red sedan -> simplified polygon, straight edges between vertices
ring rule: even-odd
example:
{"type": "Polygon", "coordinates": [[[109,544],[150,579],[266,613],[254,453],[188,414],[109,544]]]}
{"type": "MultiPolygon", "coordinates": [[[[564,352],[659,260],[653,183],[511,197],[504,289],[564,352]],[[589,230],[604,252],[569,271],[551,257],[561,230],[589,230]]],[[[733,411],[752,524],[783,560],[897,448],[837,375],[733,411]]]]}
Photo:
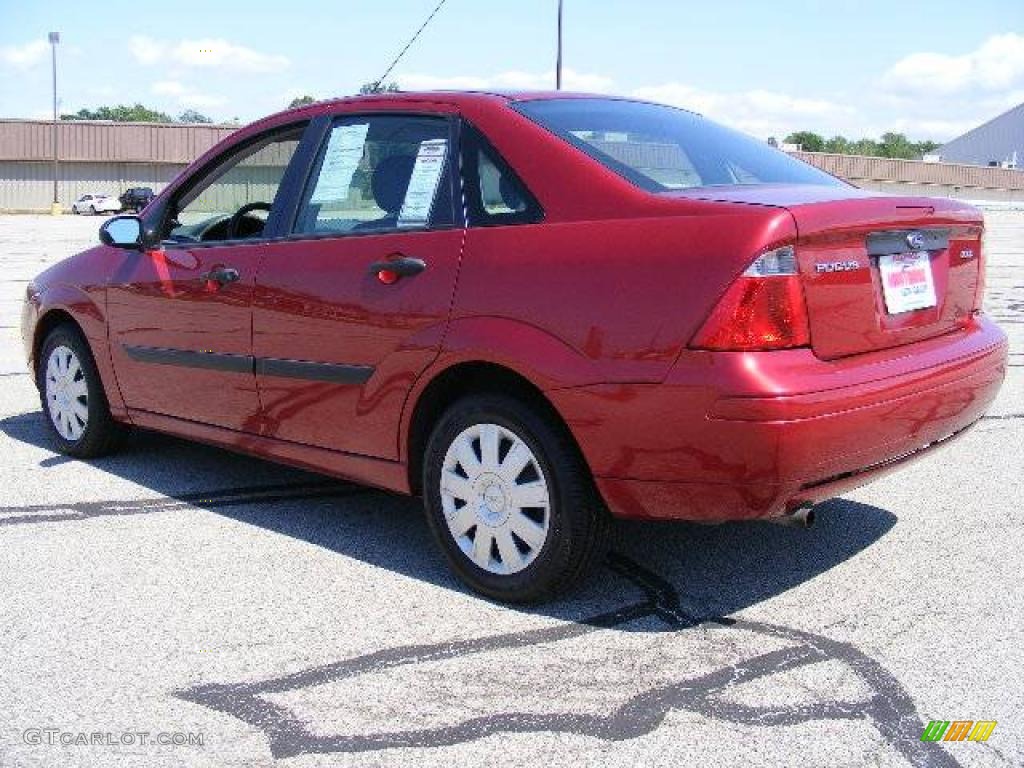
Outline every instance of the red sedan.
{"type": "Polygon", "coordinates": [[[473,588],[497,599],[539,601],[576,582],[600,556],[611,516],[706,521],[763,519],[807,521],[811,505],[875,478],[967,429],[983,415],[1004,380],[1006,337],[983,313],[982,218],[977,210],[954,200],[887,196],[859,190],[767,146],[687,111],[636,101],[563,94],[430,93],[377,95],[325,102],[271,116],[242,129],[194,163],[137,217],[120,216],[103,225],[100,245],[48,269],[27,288],[23,337],[54,441],[67,454],[86,458],[110,451],[128,424],[163,431],[404,493],[422,495],[435,538],[455,571],[473,588]]]}

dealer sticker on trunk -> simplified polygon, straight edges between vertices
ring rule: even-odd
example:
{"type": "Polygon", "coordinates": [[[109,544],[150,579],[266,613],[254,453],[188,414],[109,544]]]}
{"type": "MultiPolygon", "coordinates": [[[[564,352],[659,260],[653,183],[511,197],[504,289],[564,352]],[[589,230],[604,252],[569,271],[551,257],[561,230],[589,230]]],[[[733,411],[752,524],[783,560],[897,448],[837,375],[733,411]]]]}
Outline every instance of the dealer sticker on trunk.
{"type": "Polygon", "coordinates": [[[937,302],[929,252],[924,251],[879,256],[879,268],[886,308],[889,314],[897,314],[935,306],[937,302]]]}

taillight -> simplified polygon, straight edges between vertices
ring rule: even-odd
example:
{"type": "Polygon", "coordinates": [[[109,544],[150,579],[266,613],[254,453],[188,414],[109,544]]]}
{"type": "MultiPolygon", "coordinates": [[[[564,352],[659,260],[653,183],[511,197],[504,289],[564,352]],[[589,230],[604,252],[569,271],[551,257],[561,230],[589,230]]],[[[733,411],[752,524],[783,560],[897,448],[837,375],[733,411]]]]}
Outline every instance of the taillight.
{"type": "Polygon", "coordinates": [[[792,246],[784,246],[761,254],[729,288],[691,342],[691,346],[704,349],[739,351],[769,350],[809,346],[810,336],[806,305],[800,280],[795,252],[792,246]]]}

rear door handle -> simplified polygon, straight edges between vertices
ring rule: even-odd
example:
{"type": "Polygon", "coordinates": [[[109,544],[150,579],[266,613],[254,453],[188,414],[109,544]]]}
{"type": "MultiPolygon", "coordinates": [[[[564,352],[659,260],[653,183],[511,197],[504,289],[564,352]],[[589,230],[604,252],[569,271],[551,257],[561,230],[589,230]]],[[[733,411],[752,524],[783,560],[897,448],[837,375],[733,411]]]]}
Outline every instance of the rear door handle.
{"type": "Polygon", "coordinates": [[[222,286],[231,283],[236,282],[240,279],[240,275],[237,269],[230,267],[218,266],[203,274],[199,277],[205,282],[214,282],[222,286]]]}
{"type": "Polygon", "coordinates": [[[404,256],[398,256],[371,264],[368,273],[376,276],[381,283],[390,284],[396,282],[399,278],[416,276],[426,269],[426,262],[421,259],[404,256]]]}

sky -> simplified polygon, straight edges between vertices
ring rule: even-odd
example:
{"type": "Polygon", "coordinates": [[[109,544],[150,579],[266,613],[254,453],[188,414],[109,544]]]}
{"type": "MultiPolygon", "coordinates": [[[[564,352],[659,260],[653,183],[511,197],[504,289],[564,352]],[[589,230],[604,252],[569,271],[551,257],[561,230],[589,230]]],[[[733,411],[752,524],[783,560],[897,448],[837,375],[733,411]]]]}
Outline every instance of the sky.
{"type": "MultiPolygon", "coordinates": [[[[721,0],[714,2],[651,0],[565,0],[564,77],[568,89],[629,95],[689,108],[762,138],[803,130],[857,138],[899,130],[915,140],[946,141],[1024,101],[1024,0],[830,0],[721,0]]],[[[62,112],[137,101],[175,116],[190,108],[216,119],[247,122],[284,108],[296,96],[330,97],[354,93],[364,82],[376,80],[434,7],[438,0],[248,0],[167,0],[155,3],[114,0],[0,0],[0,117],[48,117],[52,113],[48,31],[59,30],[58,91],[62,112]]],[[[406,90],[460,88],[534,89],[554,87],[556,0],[449,0],[389,77],[406,90]]]]}

